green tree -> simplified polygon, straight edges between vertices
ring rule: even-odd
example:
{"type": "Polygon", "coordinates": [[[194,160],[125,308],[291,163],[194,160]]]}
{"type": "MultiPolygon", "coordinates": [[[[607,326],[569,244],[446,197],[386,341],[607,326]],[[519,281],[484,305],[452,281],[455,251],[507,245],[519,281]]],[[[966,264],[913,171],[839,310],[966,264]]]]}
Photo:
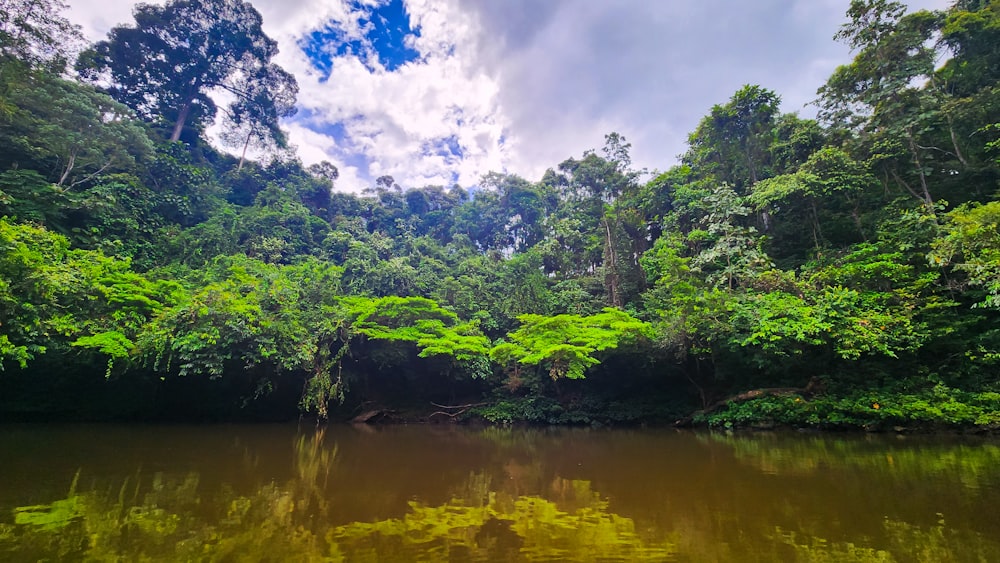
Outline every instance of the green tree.
{"type": "Polygon", "coordinates": [[[355,333],[374,340],[396,341],[413,343],[420,349],[419,357],[440,355],[452,357],[459,361],[470,360],[487,355],[489,341],[479,331],[474,323],[461,323],[457,315],[441,307],[434,301],[426,298],[389,296],[376,299],[350,298],[346,302],[354,318],[353,329],[355,333]]]}
{"type": "Polygon", "coordinates": [[[741,218],[749,215],[750,210],[745,204],[745,198],[740,197],[730,186],[722,185],[714,189],[705,199],[709,210],[700,223],[700,228],[688,233],[689,241],[707,243],[706,248],[697,254],[691,262],[691,266],[706,274],[708,281],[720,287],[725,286],[731,291],[738,287],[748,285],[757,273],[770,267],[770,260],[761,247],[761,240],[755,229],[741,224],[741,218]]]}
{"type": "Polygon", "coordinates": [[[241,149],[237,170],[242,169],[249,149],[273,152],[288,148],[286,134],[280,129],[280,119],[294,115],[298,86],[293,76],[275,64],[270,63],[255,75],[241,76],[232,89],[241,93],[235,102],[226,111],[225,129],[220,137],[227,146],[241,149]]]}
{"type": "Polygon", "coordinates": [[[132,171],[152,152],[152,145],[141,123],[134,120],[129,109],[89,86],[67,81],[51,75],[41,75],[31,82],[12,85],[7,98],[18,107],[7,123],[0,125],[0,138],[8,148],[7,165],[28,166],[49,172],[52,182],[67,189],[91,182],[103,174],[132,171]]]}
{"type": "Polygon", "coordinates": [[[555,380],[562,378],[579,379],[584,377],[587,369],[599,364],[600,360],[595,355],[599,352],[615,349],[622,345],[630,344],[653,335],[650,326],[625,312],[607,307],[602,313],[585,317],[566,314],[549,317],[529,314],[519,316],[520,327],[506,336],[507,342],[500,343],[490,351],[491,357],[499,363],[513,367],[516,375],[519,365],[532,366],[545,366],[551,378],[555,380]]]}
{"type": "Polygon", "coordinates": [[[76,67],[82,76],[97,83],[108,82],[111,96],[134,109],[145,119],[171,124],[170,141],[178,141],[188,122],[202,128],[215,117],[217,106],[208,93],[213,89],[221,89],[233,97],[225,116],[234,127],[250,126],[247,139],[278,131],[277,119],[289,115],[293,108],[297,86],[292,76],[270,62],[277,53],[277,44],[262,31],[260,14],[248,3],[241,0],[171,0],[164,5],[140,4],[134,11],[135,25],[114,27],[106,40],[99,42],[81,55],[76,67]]]}
{"type": "Polygon", "coordinates": [[[702,119],[697,129],[689,137],[690,148],[684,157],[684,162],[698,168],[703,175],[712,174],[718,182],[727,182],[744,195],[754,183],[770,176],[770,148],[774,140],[774,128],[781,98],[774,92],[755,85],[746,85],[735,93],[727,104],[713,106],[709,115],[702,119]]]}
{"type": "Polygon", "coordinates": [[[820,118],[834,125],[856,131],[871,152],[872,161],[899,186],[922,202],[930,213],[934,213],[934,199],[931,190],[934,161],[939,158],[927,136],[940,117],[940,106],[934,90],[917,86],[933,75],[937,53],[932,42],[933,34],[940,26],[941,14],[927,11],[905,14],[904,4],[887,0],[853,0],[848,11],[849,20],[834,37],[845,42],[857,53],[852,63],[839,67],[820,90],[820,118]]]}
{"type": "Polygon", "coordinates": [[[938,75],[946,80],[956,96],[963,97],[971,96],[987,88],[994,88],[1000,76],[1000,6],[996,0],[958,0],[948,12],[941,30],[941,40],[952,50],[953,56],[944,65],[938,75]]]}
{"type": "Polygon", "coordinates": [[[176,284],[152,282],[130,271],[129,262],[107,257],[100,252],[70,249],[66,238],[39,227],[13,224],[5,219],[0,221],[0,367],[13,361],[23,368],[38,355],[53,349],[66,354],[69,345],[96,349],[113,359],[128,357],[132,352],[132,339],[153,314],[175,299],[176,284]]]}
{"type": "MultiPolygon", "coordinates": [[[[840,211],[840,215],[847,215],[855,226],[856,236],[864,237],[864,230],[861,219],[861,198],[876,182],[875,178],[859,163],[842,150],[834,147],[826,147],[811,154],[796,172],[766,179],[754,186],[748,201],[757,209],[767,209],[769,216],[776,222],[784,222],[794,229],[796,225],[810,224],[814,248],[818,249],[828,244],[820,221],[822,207],[840,211]]],[[[801,239],[801,230],[795,229],[789,242],[794,244],[796,238],[801,239]]]]}
{"type": "MultiPolygon", "coordinates": [[[[303,293],[314,280],[295,275],[296,267],[281,267],[237,255],[217,258],[201,275],[207,278],[174,306],[165,310],[144,328],[140,343],[143,354],[154,368],[169,373],[215,378],[247,372],[258,376],[263,367],[286,372],[302,369],[314,360],[316,346],[308,312],[310,307],[322,308],[323,301],[309,303],[303,299],[303,293]]],[[[330,275],[320,270],[321,279],[330,284],[330,275]]],[[[339,269],[333,267],[333,280],[339,280],[339,269]]],[[[334,294],[338,290],[335,284],[326,290],[334,294]]]]}
{"type": "Polygon", "coordinates": [[[985,292],[985,297],[976,305],[982,307],[1000,308],[1000,202],[994,201],[984,204],[964,205],[950,212],[947,217],[944,236],[934,241],[934,247],[929,256],[932,263],[939,265],[949,265],[957,271],[965,274],[967,283],[974,287],[981,287],[985,292]]]}
{"type": "Polygon", "coordinates": [[[61,14],[68,6],[60,0],[0,0],[0,64],[7,65],[14,59],[31,67],[39,67],[59,72],[65,69],[75,48],[82,42],[82,34],[79,26],[71,23],[61,14]]]}

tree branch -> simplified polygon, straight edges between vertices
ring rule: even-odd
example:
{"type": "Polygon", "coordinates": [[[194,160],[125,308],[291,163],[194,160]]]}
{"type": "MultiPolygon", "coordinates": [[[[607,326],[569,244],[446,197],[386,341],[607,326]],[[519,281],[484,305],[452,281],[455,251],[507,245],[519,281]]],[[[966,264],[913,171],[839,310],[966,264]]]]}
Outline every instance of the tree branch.
{"type": "Polygon", "coordinates": [[[69,188],[72,188],[80,184],[88,181],[94,178],[99,175],[111,165],[111,161],[110,160],[97,170],[91,174],[85,177],[70,184],[69,188]]]}
{"type": "Polygon", "coordinates": [[[476,403],[461,405],[457,405],[451,406],[438,404],[433,402],[429,403],[434,406],[439,408],[448,410],[457,409],[466,409],[474,407],[483,406],[489,404],[486,402],[476,403]]]}

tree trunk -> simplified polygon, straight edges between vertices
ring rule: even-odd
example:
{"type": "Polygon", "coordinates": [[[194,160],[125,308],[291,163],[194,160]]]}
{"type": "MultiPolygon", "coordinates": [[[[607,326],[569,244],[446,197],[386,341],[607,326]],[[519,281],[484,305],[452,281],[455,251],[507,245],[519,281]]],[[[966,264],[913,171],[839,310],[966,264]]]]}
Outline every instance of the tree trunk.
{"type": "Polygon", "coordinates": [[[62,186],[75,166],[75,161],[77,153],[76,149],[71,151],[71,152],[67,161],[67,164],[57,184],[58,186],[62,186]]]}
{"type": "Polygon", "coordinates": [[[917,170],[921,185],[924,203],[930,215],[935,215],[934,202],[929,190],[926,176],[923,169],[923,165],[919,155],[919,152],[911,129],[907,129],[907,136],[909,143],[913,163],[917,170]]]}
{"type": "Polygon", "coordinates": [[[864,231],[861,219],[859,205],[859,201],[854,201],[849,196],[845,198],[852,207],[851,215],[859,234],[862,238],[862,239],[867,241],[867,237],[864,231]]]}
{"type": "Polygon", "coordinates": [[[246,155],[251,138],[252,134],[252,130],[247,136],[241,155],[237,169],[237,172],[241,170],[244,164],[246,157],[246,155]]]}
{"type": "MultiPolygon", "coordinates": [[[[745,156],[747,160],[748,167],[751,177],[751,187],[758,183],[758,180],[756,168],[752,155],[752,150],[749,146],[745,151],[745,156]]],[[[750,189],[744,190],[749,194],[750,189]]]]}
{"type": "Polygon", "coordinates": [[[962,164],[963,166],[968,167],[968,163],[963,156],[959,146],[958,140],[954,128],[952,119],[950,115],[946,113],[949,131],[953,147],[955,150],[955,155],[962,164]]]}
{"type": "Polygon", "coordinates": [[[189,115],[192,103],[193,102],[187,101],[181,108],[176,121],[172,134],[171,133],[170,141],[174,142],[178,141],[184,128],[186,120],[189,115]]]}
{"type": "Polygon", "coordinates": [[[818,249],[821,247],[820,242],[823,238],[815,199],[810,198],[810,201],[813,219],[813,235],[815,248],[818,249]]]}
{"type": "Polygon", "coordinates": [[[784,388],[765,388],[746,391],[723,399],[675,422],[674,426],[685,427],[692,425],[694,417],[698,415],[707,415],[716,412],[733,403],[738,403],[765,396],[786,397],[792,395],[800,395],[807,400],[814,396],[825,392],[825,383],[814,375],[805,387],[799,388],[788,387],[784,388]]]}
{"type": "Polygon", "coordinates": [[[604,221],[606,232],[606,237],[608,253],[608,258],[605,265],[606,272],[606,282],[608,287],[611,305],[615,307],[621,307],[620,301],[617,256],[614,247],[609,221],[606,216],[604,221]]]}

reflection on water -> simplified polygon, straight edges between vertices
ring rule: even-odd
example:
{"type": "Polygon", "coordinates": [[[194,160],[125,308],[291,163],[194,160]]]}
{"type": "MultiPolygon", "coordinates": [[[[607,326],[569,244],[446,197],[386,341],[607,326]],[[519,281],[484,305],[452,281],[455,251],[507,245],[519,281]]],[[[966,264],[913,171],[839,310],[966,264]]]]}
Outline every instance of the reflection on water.
{"type": "Polygon", "coordinates": [[[866,439],[833,439],[829,436],[819,435],[803,436],[795,440],[787,440],[780,434],[760,434],[749,436],[716,433],[699,436],[704,440],[724,443],[730,446],[739,460],[764,472],[777,475],[814,474],[826,465],[834,464],[838,466],[885,472],[915,480],[925,479],[958,482],[969,488],[996,485],[997,468],[1000,464],[1000,445],[993,443],[930,440],[919,437],[894,436],[890,437],[879,436],[866,439]]]}
{"type": "Polygon", "coordinates": [[[325,430],[263,425],[206,427],[0,426],[0,560],[322,561],[1000,561],[1000,523],[995,516],[1000,497],[1000,444],[955,438],[770,434],[725,435],[676,432],[671,430],[477,429],[426,427],[330,427],[325,430]]]}

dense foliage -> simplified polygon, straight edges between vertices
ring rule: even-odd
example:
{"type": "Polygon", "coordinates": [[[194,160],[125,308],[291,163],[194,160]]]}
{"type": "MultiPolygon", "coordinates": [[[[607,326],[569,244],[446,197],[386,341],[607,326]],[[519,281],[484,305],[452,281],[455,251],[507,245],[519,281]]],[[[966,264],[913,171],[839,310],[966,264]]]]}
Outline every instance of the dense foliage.
{"type": "Polygon", "coordinates": [[[76,67],[88,84],[66,77],[68,37],[79,37],[54,1],[5,3],[0,28],[0,265],[0,411],[9,417],[288,417],[298,409],[324,419],[376,408],[427,413],[446,402],[448,418],[473,415],[504,421],[606,422],[669,419],[703,408],[695,420],[722,425],[778,422],[826,426],[998,425],[1000,349],[1000,1],[959,1],[945,12],[910,12],[888,0],[854,0],[838,38],[852,47],[855,59],[838,68],[819,92],[817,120],[780,113],[780,95],[758,85],[745,86],[702,118],[680,163],[660,173],[632,170],[627,140],[612,132],[605,147],[555,165],[538,181],[491,172],[473,190],[455,186],[402,187],[386,175],[362,195],[336,191],[337,169],[327,162],[306,167],[287,151],[278,120],[294,110],[295,79],[271,62],[277,47],[260,29],[260,14],[241,0],[179,0],[137,7],[134,26],[122,25],[79,57],[76,67]],[[218,109],[208,94],[225,87],[234,101],[221,115],[239,159],[213,149],[203,134],[218,109]],[[751,389],[776,389],[745,402],[723,400],[751,389]],[[267,153],[261,162],[245,160],[250,144],[267,153]]]}

